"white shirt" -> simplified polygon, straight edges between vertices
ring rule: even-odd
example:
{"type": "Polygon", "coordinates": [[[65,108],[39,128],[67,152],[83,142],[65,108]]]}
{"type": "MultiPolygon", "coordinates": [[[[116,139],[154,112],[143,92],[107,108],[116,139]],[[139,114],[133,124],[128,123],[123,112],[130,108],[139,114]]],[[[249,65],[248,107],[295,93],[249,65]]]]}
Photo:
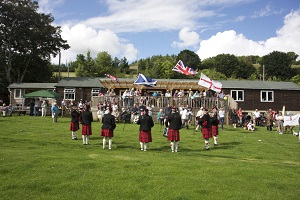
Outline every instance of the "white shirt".
{"type": "Polygon", "coordinates": [[[219,115],[220,119],[221,117],[225,117],[225,111],[223,110],[219,110],[219,115]]]}
{"type": "Polygon", "coordinates": [[[254,111],[253,114],[256,118],[259,118],[260,116],[260,112],[258,111],[254,111]]]}

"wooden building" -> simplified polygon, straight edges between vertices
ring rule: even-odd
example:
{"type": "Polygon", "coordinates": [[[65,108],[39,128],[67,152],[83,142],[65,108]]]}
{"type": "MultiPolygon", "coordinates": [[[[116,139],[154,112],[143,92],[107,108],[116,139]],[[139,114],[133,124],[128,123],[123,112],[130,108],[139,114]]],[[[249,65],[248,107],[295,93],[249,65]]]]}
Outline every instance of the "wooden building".
{"type": "MultiPolygon", "coordinates": [[[[93,97],[98,97],[100,92],[104,94],[112,89],[117,93],[115,98],[120,105],[122,101],[121,96],[126,89],[133,89],[131,88],[142,90],[142,94],[147,93],[150,97],[155,91],[164,95],[168,89],[173,94],[175,90],[183,89],[186,93],[189,91],[202,91],[208,89],[198,85],[198,80],[194,79],[156,79],[158,84],[154,87],[148,87],[141,85],[134,85],[135,78],[120,78],[118,82],[108,78],[69,77],[66,77],[57,83],[17,83],[11,84],[8,88],[11,94],[10,97],[10,103],[15,104],[22,102],[22,95],[34,91],[43,89],[52,90],[61,95],[63,99],[59,99],[58,102],[64,99],[77,102],[82,99],[84,101],[89,101],[93,99],[93,97]]],[[[257,108],[259,110],[263,111],[270,108],[274,110],[282,110],[284,105],[288,111],[300,112],[300,86],[294,83],[290,82],[258,81],[242,80],[220,80],[224,93],[229,97],[226,103],[231,107],[237,108],[240,107],[244,110],[250,112],[257,108]]],[[[164,102],[165,97],[156,97],[155,100],[160,100],[160,102],[164,102]]],[[[213,99],[210,106],[214,106],[218,102],[213,99]]],[[[196,109],[202,104],[193,104],[196,109]]],[[[159,104],[156,106],[165,106],[165,102],[164,104],[159,104]]],[[[96,104],[98,100],[92,103],[96,104]]],[[[206,98],[210,98],[208,95],[206,98]]]]}

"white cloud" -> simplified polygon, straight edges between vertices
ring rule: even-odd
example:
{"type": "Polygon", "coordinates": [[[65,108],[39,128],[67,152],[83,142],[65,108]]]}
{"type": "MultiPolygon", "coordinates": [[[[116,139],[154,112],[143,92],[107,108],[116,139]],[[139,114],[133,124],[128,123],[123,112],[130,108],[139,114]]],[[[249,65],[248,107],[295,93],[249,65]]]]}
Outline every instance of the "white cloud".
{"type": "Polygon", "coordinates": [[[172,42],[172,46],[175,47],[184,48],[192,46],[198,45],[200,41],[199,36],[196,32],[192,31],[191,31],[189,27],[184,27],[186,28],[182,28],[179,32],[179,36],[180,42],[174,41],[172,42]]]}
{"type": "Polygon", "coordinates": [[[220,10],[214,9],[212,8],[238,4],[251,2],[254,0],[213,0],[215,1],[207,0],[191,0],[187,1],[179,0],[125,0],[106,0],[106,4],[108,8],[108,14],[105,16],[98,16],[79,22],[95,28],[108,29],[117,32],[134,32],[153,31],[151,30],[160,31],[179,30],[183,27],[199,27],[204,26],[197,20],[220,15],[220,10]]]}
{"type": "MultiPolygon", "coordinates": [[[[201,27],[207,27],[207,25],[199,23],[199,19],[220,15],[220,11],[212,8],[251,2],[252,0],[201,0],[203,1],[195,0],[184,1],[182,0],[126,0],[102,0],[105,4],[107,10],[105,14],[86,19],[81,20],[77,19],[64,19],[67,21],[56,24],[62,26],[62,38],[66,40],[71,47],[69,50],[62,52],[62,60],[75,60],[77,54],[85,54],[89,50],[93,56],[102,51],[106,51],[113,56],[121,57],[125,56],[130,61],[136,60],[137,54],[137,49],[129,42],[125,42],[116,34],[123,32],[166,31],[180,30],[183,27],[193,27],[198,30],[201,27]]],[[[192,31],[187,28],[183,28],[179,34],[179,42],[174,42],[173,45],[182,48],[199,44],[199,36],[196,32],[192,31]]],[[[55,7],[60,6],[64,6],[65,0],[39,0],[40,10],[46,13],[53,11],[56,16],[64,15],[61,13],[56,13],[55,7]]],[[[58,58],[56,57],[51,61],[58,64],[58,58]]]]}
{"type": "MultiPolygon", "coordinates": [[[[93,58],[95,58],[98,53],[104,51],[108,52],[113,58],[116,57],[121,58],[126,57],[128,61],[133,61],[136,59],[137,51],[133,44],[123,42],[115,33],[109,30],[102,30],[98,31],[92,28],[82,24],[78,24],[72,27],[66,26],[62,26],[62,38],[67,41],[71,48],[61,53],[61,59],[63,63],[66,60],[71,61],[69,60],[75,61],[77,54],[82,54],[86,55],[87,51],[90,51],[93,58]]],[[[52,62],[58,64],[58,57],[52,59],[52,62]]]]}
{"type": "Polygon", "coordinates": [[[259,18],[268,16],[273,15],[281,14],[283,10],[282,9],[278,11],[279,10],[275,10],[273,9],[271,4],[269,2],[269,4],[265,6],[265,7],[260,10],[255,12],[251,17],[252,18],[259,18]]]}
{"type": "Polygon", "coordinates": [[[217,34],[206,40],[202,40],[200,43],[200,47],[197,53],[201,59],[203,59],[215,56],[219,54],[226,53],[233,54],[237,56],[248,55],[256,55],[263,56],[268,54],[274,51],[280,51],[287,52],[292,51],[299,55],[300,55],[300,48],[299,44],[300,32],[300,9],[293,11],[286,16],[285,15],[284,24],[277,32],[277,37],[270,38],[265,41],[255,41],[247,39],[243,34],[239,34],[232,30],[217,33],[217,34]]]}

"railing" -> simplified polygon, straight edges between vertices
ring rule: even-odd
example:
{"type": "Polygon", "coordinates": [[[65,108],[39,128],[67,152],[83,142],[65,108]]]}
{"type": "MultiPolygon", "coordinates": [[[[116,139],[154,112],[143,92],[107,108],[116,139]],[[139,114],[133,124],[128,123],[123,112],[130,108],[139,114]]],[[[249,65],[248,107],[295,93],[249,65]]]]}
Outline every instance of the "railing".
{"type": "Polygon", "coordinates": [[[164,97],[142,96],[138,96],[122,98],[123,97],[117,96],[112,97],[106,96],[96,96],[92,97],[92,106],[97,106],[100,102],[100,104],[107,103],[113,104],[117,104],[119,108],[124,107],[131,107],[135,104],[139,106],[143,105],[148,106],[152,106],[158,108],[163,108],[167,106],[167,105],[174,106],[188,106],[192,108],[197,108],[204,107],[208,109],[213,109],[211,108],[215,107],[219,108],[224,106],[227,107],[227,103],[228,101],[223,100],[216,97],[198,97],[194,98],[184,97],[164,97]]]}

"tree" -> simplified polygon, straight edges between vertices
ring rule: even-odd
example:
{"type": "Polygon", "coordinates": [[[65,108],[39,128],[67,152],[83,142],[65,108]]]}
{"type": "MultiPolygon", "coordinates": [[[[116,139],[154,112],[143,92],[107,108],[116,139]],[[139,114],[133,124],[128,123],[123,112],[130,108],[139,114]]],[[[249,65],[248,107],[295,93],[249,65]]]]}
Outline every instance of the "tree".
{"type": "Polygon", "coordinates": [[[217,71],[225,75],[227,76],[225,77],[231,77],[236,75],[237,74],[233,73],[239,65],[239,63],[237,57],[233,55],[227,54],[220,54],[216,56],[214,60],[214,66],[217,71]]]}
{"type": "Polygon", "coordinates": [[[60,34],[61,32],[60,27],[55,27],[51,25],[54,20],[53,16],[37,12],[38,4],[36,1],[26,0],[2,0],[0,3],[0,36],[1,44],[0,48],[2,61],[0,66],[3,67],[5,72],[5,77],[8,83],[17,82],[22,82],[28,74],[29,67],[33,68],[37,67],[34,63],[45,64],[42,66],[37,66],[42,68],[46,68],[50,62],[50,55],[57,55],[61,49],[68,49],[69,45],[62,39],[60,34]]]}
{"type": "Polygon", "coordinates": [[[201,71],[201,72],[211,79],[216,80],[225,80],[227,79],[225,75],[219,72],[218,72],[214,69],[205,69],[201,71]]]}
{"type": "Polygon", "coordinates": [[[120,63],[119,67],[121,72],[128,74],[129,72],[129,65],[127,60],[124,56],[120,61],[120,63]]]}
{"type": "Polygon", "coordinates": [[[76,60],[76,61],[78,65],[76,69],[75,70],[75,75],[78,77],[95,77],[95,71],[96,73],[95,67],[95,63],[90,54],[90,50],[89,52],[88,50],[86,58],[83,54],[78,54],[76,60]]]}
{"type": "Polygon", "coordinates": [[[184,50],[180,52],[177,57],[177,61],[180,60],[182,60],[185,65],[185,66],[190,67],[196,70],[199,69],[200,69],[201,65],[201,60],[200,58],[196,53],[189,50],[184,50]]]}
{"type": "Polygon", "coordinates": [[[283,80],[290,80],[294,75],[295,77],[295,71],[291,66],[294,59],[286,53],[277,51],[274,51],[269,54],[264,56],[263,56],[261,65],[259,69],[260,73],[262,73],[263,69],[262,69],[264,65],[265,69],[265,79],[269,79],[270,78],[274,80],[274,79],[283,80]]]}
{"type": "Polygon", "coordinates": [[[292,64],[295,64],[298,57],[298,55],[296,53],[292,52],[287,52],[287,54],[290,58],[292,62],[292,64]]]}
{"type": "Polygon", "coordinates": [[[98,53],[96,58],[95,61],[95,66],[93,75],[90,75],[94,77],[95,76],[101,77],[105,75],[104,74],[110,73],[113,61],[111,55],[105,51],[101,51],[103,52],[98,53]]]}

